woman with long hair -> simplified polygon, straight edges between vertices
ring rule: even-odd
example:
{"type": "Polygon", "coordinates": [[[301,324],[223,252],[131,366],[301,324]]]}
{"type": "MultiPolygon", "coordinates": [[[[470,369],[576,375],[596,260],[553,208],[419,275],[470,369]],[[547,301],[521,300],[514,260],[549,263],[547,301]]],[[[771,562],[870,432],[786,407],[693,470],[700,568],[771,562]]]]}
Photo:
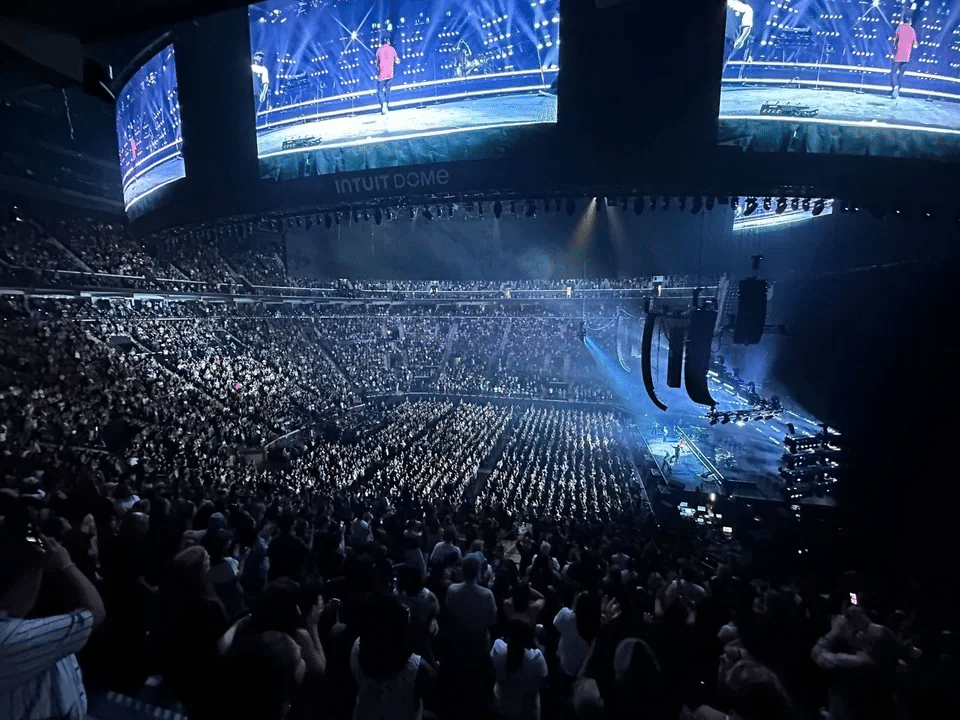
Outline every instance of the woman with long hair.
{"type": "Polygon", "coordinates": [[[393,596],[375,596],[366,610],[360,633],[351,653],[350,665],[358,686],[357,698],[353,713],[354,720],[421,720],[423,711],[423,697],[434,683],[435,673],[428,663],[410,651],[408,641],[409,610],[393,596]]]}
{"type": "Polygon", "coordinates": [[[546,661],[540,649],[536,647],[533,627],[525,620],[512,620],[507,624],[506,640],[497,639],[491,651],[491,658],[495,674],[494,697],[494,710],[499,716],[508,720],[540,720],[540,690],[548,672],[546,661]]]}

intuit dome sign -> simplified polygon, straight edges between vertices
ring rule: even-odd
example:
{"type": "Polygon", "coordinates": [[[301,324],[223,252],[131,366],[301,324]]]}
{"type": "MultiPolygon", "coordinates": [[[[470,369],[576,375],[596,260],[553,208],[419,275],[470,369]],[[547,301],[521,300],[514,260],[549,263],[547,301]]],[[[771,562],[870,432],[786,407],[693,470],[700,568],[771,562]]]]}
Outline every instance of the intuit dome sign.
{"type": "Polygon", "coordinates": [[[447,168],[428,167],[415,170],[411,169],[399,171],[365,173],[333,179],[337,195],[387,195],[415,191],[429,191],[446,188],[451,182],[451,174],[447,168]]]}

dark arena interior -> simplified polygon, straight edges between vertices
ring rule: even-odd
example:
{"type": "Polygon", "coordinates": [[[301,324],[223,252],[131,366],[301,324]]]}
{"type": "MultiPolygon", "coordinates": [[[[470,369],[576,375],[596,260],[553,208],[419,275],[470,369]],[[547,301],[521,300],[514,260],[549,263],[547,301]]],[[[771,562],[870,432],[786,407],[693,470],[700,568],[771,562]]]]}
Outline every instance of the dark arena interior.
{"type": "Polygon", "coordinates": [[[233,0],[53,0],[4,8],[0,42],[0,720],[228,719],[287,720],[716,720],[919,720],[960,717],[956,602],[945,575],[959,545],[948,516],[958,400],[957,301],[960,224],[960,5],[952,0],[671,0],[270,0],[249,6],[233,0]]]}

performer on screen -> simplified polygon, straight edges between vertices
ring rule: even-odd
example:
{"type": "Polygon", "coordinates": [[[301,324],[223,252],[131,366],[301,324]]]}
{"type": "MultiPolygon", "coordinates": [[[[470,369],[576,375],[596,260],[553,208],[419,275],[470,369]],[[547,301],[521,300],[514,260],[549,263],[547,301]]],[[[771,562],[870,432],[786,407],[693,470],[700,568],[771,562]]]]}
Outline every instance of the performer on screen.
{"type": "Polygon", "coordinates": [[[270,77],[268,69],[263,65],[264,55],[263,51],[258,51],[253,55],[252,72],[254,77],[255,87],[255,95],[257,99],[258,111],[262,110],[268,95],[270,77]]]}
{"type": "Polygon", "coordinates": [[[908,13],[904,12],[900,23],[895,32],[894,39],[892,73],[891,71],[892,98],[898,98],[905,69],[911,58],[912,50],[919,47],[916,32],[912,25],[912,19],[908,13]]]}
{"type": "Polygon", "coordinates": [[[375,60],[375,65],[377,73],[377,97],[381,107],[381,113],[385,115],[389,111],[390,88],[394,75],[394,66],[400,62],[398,54],[391,44],[390,36],[384,36],[381,44],[376,53],[375,60]]]}
{"type": "Polygon", "coordinates": [[[724,68],[735,52],[743,48],[752,30],[754,18],[754,12],[751,6],[741,0],[727,0],[727,12],[725,46],[724,68]]]}

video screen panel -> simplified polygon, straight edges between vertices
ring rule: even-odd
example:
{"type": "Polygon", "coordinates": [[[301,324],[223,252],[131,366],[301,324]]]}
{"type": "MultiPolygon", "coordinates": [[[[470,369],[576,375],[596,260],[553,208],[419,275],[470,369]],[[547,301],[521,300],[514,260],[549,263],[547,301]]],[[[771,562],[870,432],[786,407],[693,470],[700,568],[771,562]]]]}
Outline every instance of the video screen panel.
{"type": "Polygon", "coordinates": [[[814,152],[852,152],[881,155],[938,156],[946,146],[960,146],[960,42],[960,4],[954,0],[907,2],[900,0],[728,0],[720,113],[721,129],[737,124],[744,133],[761,126],[768,133],[786,128],[806,143],[798,147],[785,140],[783,148],[814,152]]]}
{"type": "Polygon", "coordinates": [[[270,0],[249,7],[251,54],[259,155],[260,160],[305,152],[367,148],[389,142],[404,151],[367,153],[366,168],[449,160],[442,153],[470,137],[472,158],[485,156],[477,138],[486,131],[557,122],[556,84],[559,60],[559,0],[300,0],[270,0]]]}
{"type": "Polygon", "coordinates": [[[174,48],[170,44],[140,68],[125,86],[116,101],[116,121],[124,200],[127,211],[136,203],[165,186],[186,176],[182,150],[182,135],[174,48]]]}

